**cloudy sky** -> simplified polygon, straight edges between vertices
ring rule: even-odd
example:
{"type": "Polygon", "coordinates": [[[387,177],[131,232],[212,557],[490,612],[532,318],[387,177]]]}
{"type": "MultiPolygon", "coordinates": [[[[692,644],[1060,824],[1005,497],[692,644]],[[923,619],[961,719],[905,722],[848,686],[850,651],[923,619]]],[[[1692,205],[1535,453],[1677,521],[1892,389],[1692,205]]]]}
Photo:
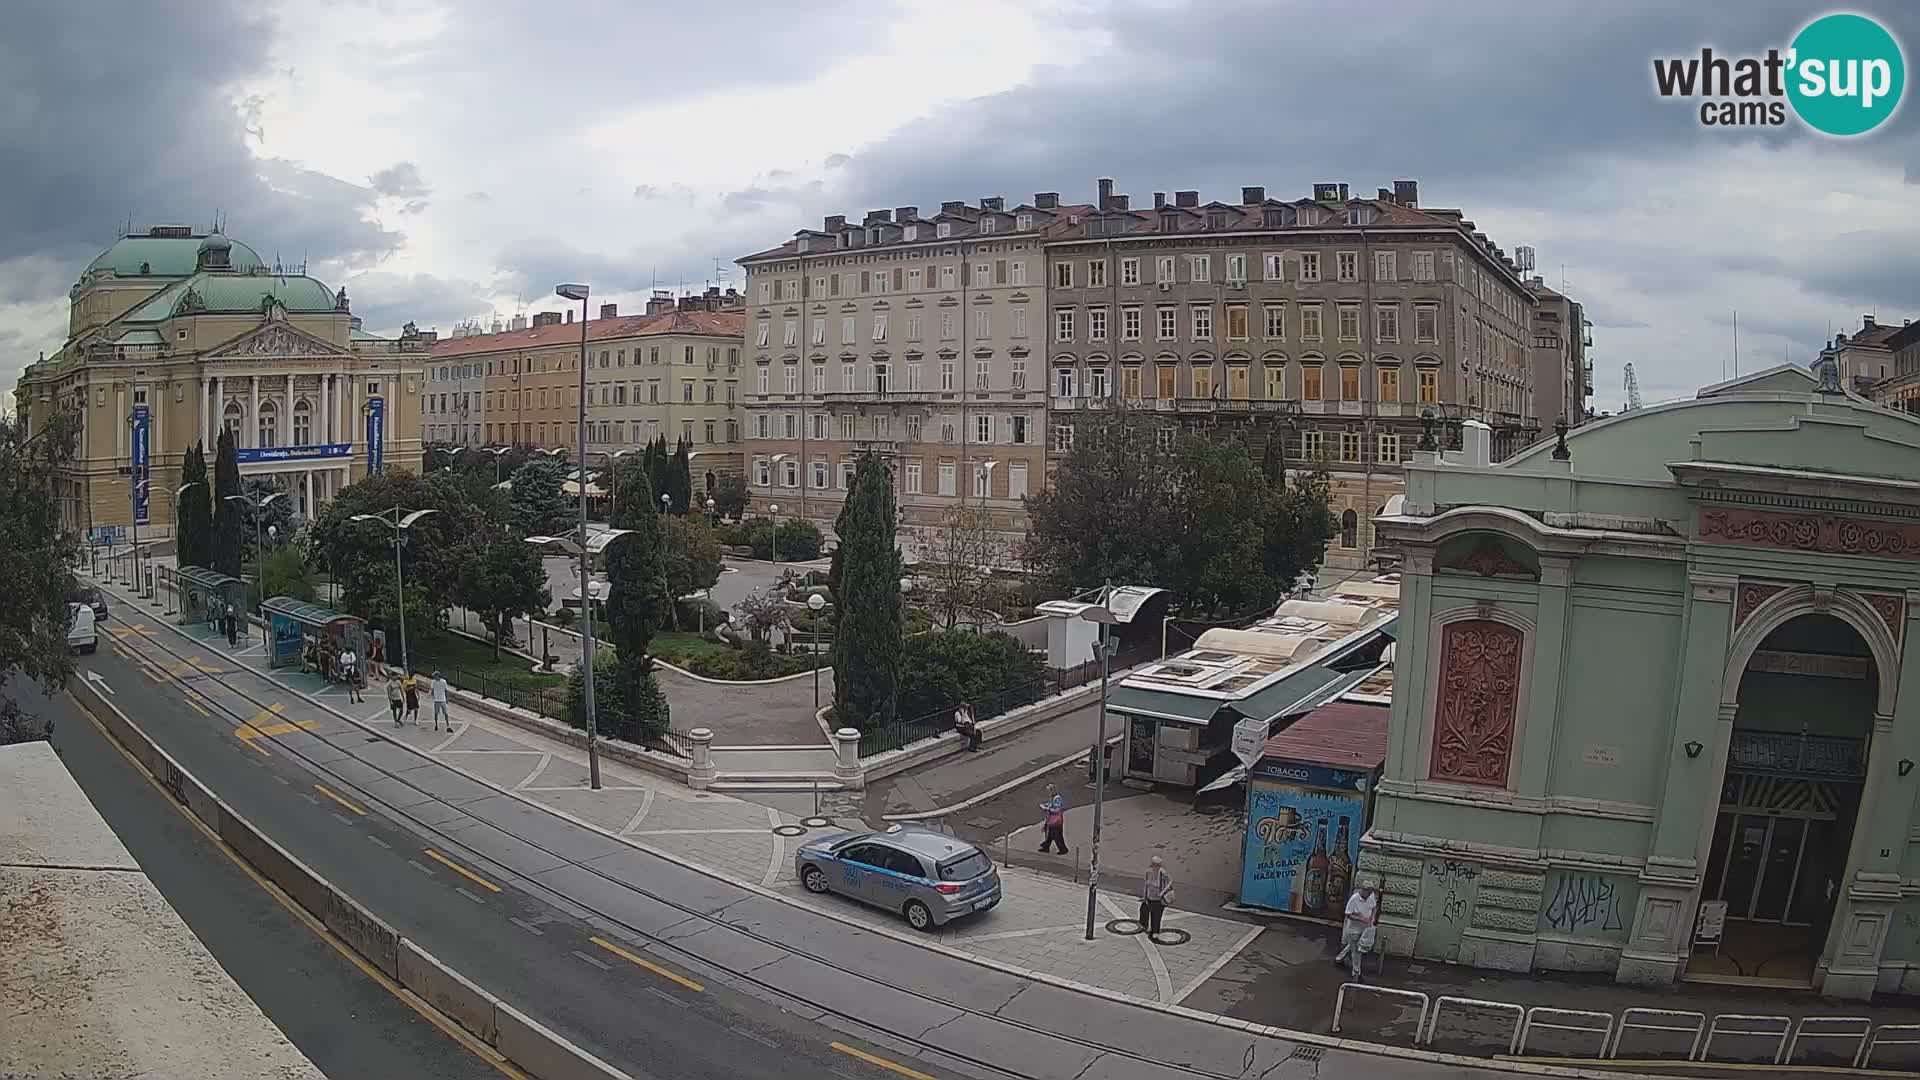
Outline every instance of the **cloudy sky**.
{"type": "MultiPolygon", "coordinates": [[[[1651,58],[1782,46],[1821,6],[1765,0],[1735,4],[1378,1],[1361,7],[1076,0],[832,0],[693,4],[584,0],[554,7],[483,0],[214,0],[186,5],[69,0],[10,8],[0,66],[0,388],[63,335],[66,288],[125,223],[228,221],[229,233],[348,289],[370,329],[437,325],[549,307],[554,282],[581,279],[631,309],[653,284],[698,286],[827,213],[1054,190],[1085,200],[1103,175],[1136,197],[1188,187],[1232,201],[1243,184],[1294,197],[1318,180],[1349,181],[1359,192],[1417,177],[1424,204],[1460,207],[1502,246],[1534,245],[1542,274],[1588,304],[1595,335],[1596,406],[1617,409],[1627,360],[1652,400],[1689,393],[1728,371],[1738,310],[1741,369],[1812,358],[1828,328],[1853,330],[1867,311],[1885,321],[1920,315],[1920,110],[1910,104],[1873,135],[1843,143],[1788,129],[1706,130],[1692,107],[1653,95],[1651,58]]],[[[1882,19],[1913,54],[1920,42],[1920,5],[1874,0],[1851,8],[1882,19]]]]}

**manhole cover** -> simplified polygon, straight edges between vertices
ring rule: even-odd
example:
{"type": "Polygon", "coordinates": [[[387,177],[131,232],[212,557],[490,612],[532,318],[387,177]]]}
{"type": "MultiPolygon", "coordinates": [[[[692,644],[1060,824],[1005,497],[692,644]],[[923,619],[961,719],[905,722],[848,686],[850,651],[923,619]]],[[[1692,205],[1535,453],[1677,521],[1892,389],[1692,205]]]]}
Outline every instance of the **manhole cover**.
{"type": "Polygon", "coordinates": [[[819,828],[832,826],[833,822],[832,819],[824,816],[810,816],[801,819],[800,824],[809,828],[819,828]]]}
{"type": "Polygon", "coordinates": [[[804,835],[808,831],[805,826],[797,824],[782,824],[773,827],[772,831],[777,835],[785,837],[792,837],[804,835]]]}
{"type": "Polygon", "coordinates": [[[1191,941],[1191,936],[1188,932],[1178,929],[1163,929],[1148,936],[1156,944],[1169,947],[1183,945],[1191,941]]]}
{"type": "Polygon", "coordinates": [[[1104,925],[1109,933],[1125,936],[1139,935],[1145,928],[1138,920],[1122,918],[1111,920],[1104,925]]]}
{"type": "Polygon", "coordinates": [[[1000,824],[1001,819],[981,816],[962,822],[972,828],[984,830],[991,829],[1000,824]]]}

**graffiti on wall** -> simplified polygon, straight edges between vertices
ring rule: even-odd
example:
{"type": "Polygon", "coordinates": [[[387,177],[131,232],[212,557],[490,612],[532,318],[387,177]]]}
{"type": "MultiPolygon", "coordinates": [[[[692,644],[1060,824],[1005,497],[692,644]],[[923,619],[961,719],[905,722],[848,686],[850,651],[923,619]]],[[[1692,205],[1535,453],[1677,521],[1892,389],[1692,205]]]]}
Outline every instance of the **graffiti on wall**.
{"type": "Polygon", "coordinates": [[[1538,925],[1540,930],[1572,935],[1624,940],[1631,926],[1638,885],[1630,879],[1583,871],[1556,870],[1548,873],[1543,891],[1538,925]]]}

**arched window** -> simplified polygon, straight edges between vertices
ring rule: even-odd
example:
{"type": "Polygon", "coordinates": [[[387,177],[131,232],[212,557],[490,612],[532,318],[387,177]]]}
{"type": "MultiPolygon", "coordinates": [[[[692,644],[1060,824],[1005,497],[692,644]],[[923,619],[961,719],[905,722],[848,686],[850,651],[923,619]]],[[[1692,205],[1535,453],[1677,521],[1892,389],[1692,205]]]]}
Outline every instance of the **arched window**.
{"type": "Polygon", "coordinates": [[[276,408],[271,401],[264,401],[259,404],[258,423],[258,446],[264,448],[277,446],[278,421],[276,408]]]}
{"type": "Polygon", "coordinates": [[[223,426],[236,444],[240,442],[243,431],[244,413],[242,406],[237,402],[230,402],[225,408],[223,414],[223,426]]]}
{"type": "Polygon", "coordinates": [[[1348,509],[1343,512],[1341,519],[1341,547],[1349,549],[1357,547],[1357,514],[1353,509],[1348,509]]]}
{"type": "Polygon", "coordinates": [[[292,431],[292,446],[307,446],[313,444],[312,419],[312,410],[309,402],[303,398],[295,404],[293,412],[292,431]]]}

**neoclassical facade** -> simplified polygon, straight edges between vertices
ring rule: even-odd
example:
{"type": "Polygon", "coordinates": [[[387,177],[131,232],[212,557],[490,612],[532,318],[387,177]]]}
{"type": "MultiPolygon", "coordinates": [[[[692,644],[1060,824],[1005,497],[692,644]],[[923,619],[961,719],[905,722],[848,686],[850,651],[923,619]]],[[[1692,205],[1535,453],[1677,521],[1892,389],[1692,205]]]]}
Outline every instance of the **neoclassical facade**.
{"type": "Polygon", "coordinates": [[[1404,505],[1376,525],[1402,554],[1401,627],[1389,757],[1361,867],[1384,886],[1382,946],[1395,953],[1507,970],[1596,970],[1636,984],[1692,979],[1806,986],[1843,998],[1920,988],[1920,834],[1914,831],[1920,775],[1920,660],[1906,668],[1907,628],[1920,619],[1920,422],[1784,366],[1704,390],[1694,399],[1621,414],[1489,466],[1471,429],[1460,453],[1416,452],[1404,505]]]}
{"type": "Polygon", "coordinates": [[[81,438],[75,458],[58,483],[68,525],[84,534],[102,526],[128,527],[136,516],[147,535],[167,535],[175,520],[175,498],[186,453],[197,442],[206,444],[209,468],[220,431],[234,432],[242,477],[269,477],[289,492],[301,517],[373,467],[419,468],[423,356],[434,336],[410,333],[394,340],[364,332],[345,295],[308,276],[266,265],[245,243],[179,226],[160,226],[123,237],[86,267],[71,290],[69,338],[59,351],[27,367],[16,386],[16,407],[31,430],[39,430],[56,410],[81,416],[81,438]]]}

